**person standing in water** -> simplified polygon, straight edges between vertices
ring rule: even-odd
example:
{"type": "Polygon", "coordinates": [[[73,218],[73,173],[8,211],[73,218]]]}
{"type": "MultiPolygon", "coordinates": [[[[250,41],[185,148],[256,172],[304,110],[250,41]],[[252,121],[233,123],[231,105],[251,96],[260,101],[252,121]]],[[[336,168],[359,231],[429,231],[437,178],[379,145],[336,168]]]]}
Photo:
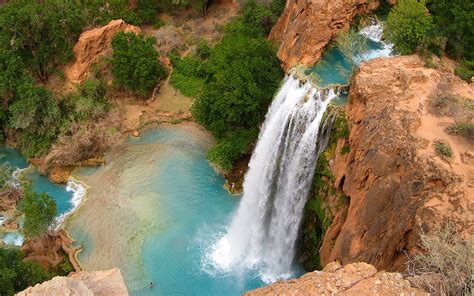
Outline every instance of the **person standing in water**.
{"type": "Polygon", "coordinates": [[[149,286],[150,289],[154,287],[154,283],[152,281],[151,283],[150,281],[149,286]]]}

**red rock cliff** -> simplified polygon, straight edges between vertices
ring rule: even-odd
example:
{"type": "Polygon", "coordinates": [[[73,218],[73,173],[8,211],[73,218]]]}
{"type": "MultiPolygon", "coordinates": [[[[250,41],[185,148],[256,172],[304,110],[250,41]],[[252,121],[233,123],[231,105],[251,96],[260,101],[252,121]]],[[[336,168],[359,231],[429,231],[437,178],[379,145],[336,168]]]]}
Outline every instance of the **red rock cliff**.
{"type": "Polygon", "coordinates": [[[344,264],[360,261],[368,262],[379,269],[402,270],[406,253],[416,249],[420,230],[429,231],[438,222],[449,220],[455,224],[464,237],[473,234],[474,216],[474,143],[472,136],[463,136],[447,133],[446,128],[455,123],[472,123],[474,114],[471,107],[474,103],[474,88],[450,73],[424,67],[420,59],[414,55],[384,59],[378,59],[362,64],[352,82],[347,113],[350,130],[350,152],[346,154],[337,153],[330,166],[336,178],[335,188],[340,188],[350,199],[348,206],[337,213],[326,233],[320,251],[322,266],[338,258],[344,264]],[[451,148],[453,157],[444,157],[436,151],[436,142],[443,142],[451,148]]]}
{"type": "Polygon", "coordinates": [[[377,8],[379,4],[379,0],[288,0],[284,12],[271,31],[269,38],[280,43],[278,55],[285,70],[298,64],[311,65],[315,64],[320,58],[324,49],[332,38],[341,31],[347,30],[354,16],[359,13],[372,11],[377,8]]]}

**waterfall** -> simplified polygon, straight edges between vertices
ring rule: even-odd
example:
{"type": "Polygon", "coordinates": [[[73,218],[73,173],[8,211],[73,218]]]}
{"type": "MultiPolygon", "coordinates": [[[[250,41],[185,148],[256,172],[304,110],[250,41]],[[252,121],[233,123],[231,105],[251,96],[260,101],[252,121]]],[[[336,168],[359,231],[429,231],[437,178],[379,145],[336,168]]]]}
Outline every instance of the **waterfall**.
{"type": "Polygon", "coordinates": [[[376,44],[379,44],[379,48],[369,50],[369,51],[361,56],[361,61],[365,61],[381,57],[388,57],[393,55],[393,44],[389,43],[383,39],[384,23],[380,21],[376,18],[371,20],[371,24],[363,28],[359,32],[359,34],[363,35],[376,44]]]}
{"type": "Polygon", "coordinates": [[[238,269],[257,269],[262,280],[269,282],[293,276],[292,267],[295,251],[295,244],[313,177],[317,159],[327,143],[327,139],[321,136],[320,128],[323,116],[330,101],[337,96],[338,88],[316,89],[309,80],[304,84],[290,74],[285,80],[269,109],[256,146],[249,164],[249,169],[245,177],[243,195],[238,209],[226,233],[215,244],[211,257],[215,265],[222,270],[227,271],[238,269]]]}

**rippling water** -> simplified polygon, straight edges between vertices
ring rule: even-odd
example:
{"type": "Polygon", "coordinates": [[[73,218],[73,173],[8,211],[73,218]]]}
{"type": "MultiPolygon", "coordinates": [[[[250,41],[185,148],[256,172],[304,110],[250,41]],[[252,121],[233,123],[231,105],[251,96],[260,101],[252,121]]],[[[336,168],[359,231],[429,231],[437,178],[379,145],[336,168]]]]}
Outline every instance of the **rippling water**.
{"type": "Polygon", "coordinates": [[[77,214],[71,220],[68,227],[73,237],[85,247],[79,257],[86,270],[99,270],[117,266],[121,268],[130,292],[135,295],[237,295],[249,289],[263,285],[256,273],[247,271],[227,273],[214,269],[208,257],[213,243],[223,232],[239,202],[239,197],[230,196],[223,187],[224,180],[210,166],[205,157],[207,149],[211,143],[207,134],[193,125],[164,126],[147,130],[137,139],[131,138],[108,154],[108,165],[94,172],[84,173],[82,177],[91,187],[86,201],[77,214]],[[150,289],[149,282],[154,282],[154,287],[150,289]]]}

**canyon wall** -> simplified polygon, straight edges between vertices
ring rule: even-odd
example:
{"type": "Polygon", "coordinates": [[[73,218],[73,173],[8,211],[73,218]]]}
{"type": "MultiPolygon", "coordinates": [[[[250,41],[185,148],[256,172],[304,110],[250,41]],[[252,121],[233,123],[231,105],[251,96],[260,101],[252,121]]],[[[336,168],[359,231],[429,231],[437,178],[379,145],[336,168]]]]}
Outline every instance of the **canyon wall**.
{"type": "Polygon", "coordinates": [[[334,196],[343,196],[345,201],[338,206],[330,205],[337,203],[329,197],[320,196],[324,203],[322,207],[329,221],[319,253],[322,266],[336,259],[345,264],[362,261],[372,264],[378,269],[403,270],[406,256],[416,250],[420,231],[428,232],[443,221],[451,221],[463,237],[471,236],[474,229],[474,141],[472,133],[451,132],[454,125],[472,124],[474,115],[474,89],[448,71],[426,68],[416,55],[373,60],[362,64],[352,81],[346,113],[350,132],[347,140],[340,140],[327,163],[333,176],[324,180],[332,184],[334,196]],[[439,142],[448,147],[452,155],[439,150],[439,142]]]}
{"type": "Polygon", "coordinates": [[[379,0],[333,0],[329,1],[325,0],[288,0],[284,12],[271,31],[269,38],[279,43],[278,57],[282,62],[282,66],[286,70],[298,64],[302,64],[308,66],[315,64],[320,58],[325,48],[333,37],[337,35],[339,32],[348,30],[351,22],[356,14],[369,12],[376,9],[379,5],[379,0]]]}

